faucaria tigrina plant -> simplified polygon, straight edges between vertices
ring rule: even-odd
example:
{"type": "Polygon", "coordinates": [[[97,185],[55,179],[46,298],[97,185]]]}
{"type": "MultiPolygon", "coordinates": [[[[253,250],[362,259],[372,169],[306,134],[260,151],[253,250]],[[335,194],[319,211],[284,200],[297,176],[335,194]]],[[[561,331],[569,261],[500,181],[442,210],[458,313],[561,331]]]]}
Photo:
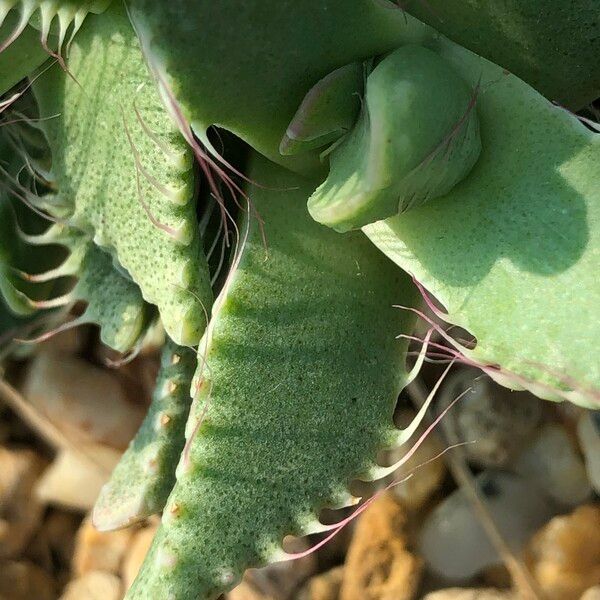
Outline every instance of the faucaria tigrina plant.
{"type": "Polygon", "coordinates": [[[134,352],[157,319],[168,334],[153,402],[146,419],[97,502],[93,520],[100,529],[120,528],[162,511],[162,525],[128,598],[214,598],[237,583],[246,568],[285,558],[282,537],[338,529],[318,522],[319,509],[351,505],[350,481],[378,479],[394,471],[376,464],[379,451],[408,442],[426,407],[407,430],[396,430],[391,415],[399,392],[418,368],[406,373],[407,346],[423,301],[437,314],[431,328],[446,339],[443,347],[426,336],[422,351],[478,366],[501,383],[547,398],[596,407],[600,399],[597,310],[600,305],[600,138],[572,113],[600,96],[600,7],[597,0],[507,2],[415,0],[399,6],[386,0],[126,0],[0,0],[2,100],[0,230],[0,323],[4,344],[25,330],[33,341],[87,321],[99,325],[103,342],[123,354],[134,352]],[[474,336],[475,345],[462,344],[440,327],[439,321],[461,326],[474,336]]]}

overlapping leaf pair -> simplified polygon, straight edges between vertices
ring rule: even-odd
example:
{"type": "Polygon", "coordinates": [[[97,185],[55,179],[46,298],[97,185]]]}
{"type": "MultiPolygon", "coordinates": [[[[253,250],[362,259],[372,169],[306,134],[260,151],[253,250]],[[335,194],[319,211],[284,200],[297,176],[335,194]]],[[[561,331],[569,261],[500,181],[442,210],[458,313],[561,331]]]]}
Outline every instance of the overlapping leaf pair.
{"type": "MultiPolygon", "coordinates": [[[[281,558],[285,534],[302,535],[324,527],[318,522],[319,509],[353,502],[348,486],[354,478],[374,479],[389,471],[376,464],[378,450],[410,439],[419,419],[405,433],[392,426],[392,412],[400,389],[406,383],[406,342],[414,324],[412,313],[393,308],[395,304],[418,308],[419,292],[403,269],[435,295],[448,312],[438,316],[464,327],[478,339],[475,348],[465,348],[449,337],[451,358],[475,364],[511,387],[523,387],[549,399],[564,399],[593,406],[599,399],[600,361],[594,360],[597,335],[593,311],[600,304],[600,287],[595,275],[600,245],[599,139],[571,116],[501,67],[510,67],[551,97],[578,103],[600,93],[598,70],[572,87],[571,67],[588,51],[580,45],[590,36],[578,27],[588,16],[589,1],[580,0],[577,15],[561,22],[568,48],[549,77],[539,55],[545,47],[533,48],[526,65],[514,57],[505,63],[501,35],[522,36],[524,45],[541,32],[527,14],[504,2],[507,19],[520,14],[530,28],[496,28],[489,46],[446,21],[444,30],[503,65],[499,67],[441,36],[390,3],[377,0],[127,1],[128,16],[117,0],[101,15],[83,15],[106,7],[96,3],[22,3],[14,32],[33,35],[26,27],[35,10],[41,15],[41,39],[59,63],[32,78],[36,105],[25,126],[7,125],[6,188],[56,223],[46,229],[8,194],[1,200],[0,289],[14,310],[86,302],[82,318],[100,324],[104,342],[124,352],[139,342],[153,314],[153,304],[169,336],[151,410],[95,507],[95,521],[100,528],[118,528],[164,509],[161,528],[129,598],[215,598],[240,578],[245,568],[281,558]],[[227,230],[237,232],[228,275],[220,280],[211,320],[212,289],[195,204],[193,157],[205,175],[227,230]],[[208,133],[213,124],[232,132],[267,158],[251,157],[242,191],[208,133]],[[63,245],[70,255],[41,267],[40,244],[63,245]],[[75,287],[56,293],[65,275],[76,277],[75,287]],[[44,141],[30,146],[22,129],[44,141]],[[362,230],[339,234],[313,219],[342,230],[362,230]],[[223,202],[235,194],[242,208],[223,202]],[[26,218],[36,220],[35,233],[27,229],[26,218]],[[199,361],[184,345],[198,346],[199,361]]],[[[555,28],[562,17],[553,0],[541,2],[555,28]]],[[[19,64],[28,72],[42,62],[37,54],[19,64]]],[[[1,73],[7,88],[19,80],[1,73]]]]}

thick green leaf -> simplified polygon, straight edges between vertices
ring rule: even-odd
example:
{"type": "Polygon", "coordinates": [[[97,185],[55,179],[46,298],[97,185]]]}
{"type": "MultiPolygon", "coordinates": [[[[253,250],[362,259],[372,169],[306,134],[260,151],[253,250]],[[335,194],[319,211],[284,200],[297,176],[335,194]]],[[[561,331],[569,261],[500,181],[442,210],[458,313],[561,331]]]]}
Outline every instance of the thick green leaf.
{"type": "MultiPolygon", "coordinates": [[[[3,127],[0,142],[5,161],[9,165],[2,175],[4,189],[0,194],[0,294],[12,312],[22,316],[33,316],[37,311],[49,308],[71,307],[81,300],[86,304],[85,312],[72,324],[93,323],[100,325],[102,341],[117,351],[127,352],[138,342],[149,323],[150,307],[144,302],[138,286],[115,263],[111,256],[97,247],[86,234],[66,225],[58,223],[52,225],[17,198],[27,196],[29,187],[34,188],[30,181],[19,182],[15,174],[25,166],[25,158],[16,151],[36,157],[38,163],[44,163],[47,150],[34,135],[37,131],[29,125],[3,127]],[[13,138],[13,145],[9,147],[7,133],[13,138]],[[69,282],[70,277],[77,279],[75,284],[69,282]]],[[[15,107],[30,117],[30,97],[24,96],[15,107]]],[[[31,191],[27,202],[36,201],[31,191]]],[[[43,202],[43,195],[37,201],[43,202]]]]}
{"type": "Polygon", "coordinates": [[[110,530],[126,526],[158,513],[162,510],[175,482],[175,472],[178,460],[185,442],[184,430],[191,402],[190,387],[196,364],[196,357],[193,351],[179,347],[169,340],[163,350],[161,365],[150,409],[142,425],[115,469],[109,481],[103,488],[94,508],[93,517],[94,525],[101,530],[110,530]]]}
{"type": "Polygon", "coordinates": [[[365,64],[356,62],[341,67],[327,75],[313,86],[306,95],[289,125],[280,144],[280,151],[282,155],[295,154],[319,148],[335,141],[352,128],[360,112],[361,101],[367,69],[365,64]]]}
{"type": "Polygon", "coordinates": [[[366,227],[364,231],[381,250],[420,281],[447,308],[449,321],[465,328],[477,338],[476,349],[464,353],[482,364],[500,365],[498,376],[513,387],[525,386],[544,398],[566,397],[581,404],[597,405],[600,397],[600,366],[597,349],[600,327],[597,313],[600,302],[600,189],[598,182],[600,159],[600,136],[591,133],[572,116],[553,105],[513,75],[442,38],[433,46],[472,86],[481,81],[478,110],[481,126],[482,154],[472,173],[446,196],[407,213],[366,227]]]}
{"type": "Polygon", "coordinates": [[[477,116],[474,107],[474,92],[446,61],[424,46],[406,45],[396,50],[383,59],[368,77],[361,116],[351,132],[331,152],[329,176],[309,199],[308,208],[314,220],[343,232],[398,214],[445,194],[469,173],[478,158],[481,148],[477,116]]]}
{"type": "Polygon", "coordinates": [[[513,72],[547,97],[575,109],[600,97],[600,6],[597,0],[505,0],[499,1],[479,0],[402,0],[403,8],[458,43],[513,72]]]}
{"type": "Polygon", "coordinates": [[[427,27],[375,0],[231,0],[226,2],[177,0],[158,2],[154,0],[126,0],[131,16],[149,61],[180,103],[183,114],[200,138],[206,142],[206,129],[214,123],[235,133],[273,161],[298,170],[318,168],[317,153],[310,153],[300,157],[283,157],[278,148],[289,124],[310,88],[337,68],[386,52],[404,43],[419,40],[428,31],[427,27]]]}
{"type": "Polygon", "coordinates": [[[315,526],[320,508],[348,504],[350,480],[373,473],[378,450],[398,439],[400,432],[393,427],[392,415],[399,390],[406,381],[404,362],[406,345],[394,337],[412,327],[410,315],[391,307],[396,302],[414,302],[416,294],[411,281],[370,245],[360,232],[339,235],[309,219],[305,202],[314,185],[258,158],[248,175],[265,183],[266,188],[251,190],[251,198],[264,221],[269,250],[264,247],[259,226],[253,220],[239,264],[215,306],[215,314],[202,344],[197,380],[197,393],[186,429],[187,443],[177,470],[177,482],[163,513],[162,525],[129,598],[213,599],[238,581],[245,568],[274,560],[280,554],[283,535],[305,533],[315,526]]]}
{"type": "Polygon", "coordinates": [[[167,333],[181,344],[197,344],[206,324],[205,312],[198,307],[200,302],[208,312],[212,302],[208,269],[201,251],[193,201],[194,183],[191,152],[167,114],[145,64],[136,38],[122,7],[116,4],[102,15],[88,18],[72,46],[69,61],[69,75],[57,65],[36,80],[34,89],[39,102],[43,128],[52,149],[52,169],[47,175],[59,191],[52,198],[44,197],[44,208],[90,234],[98,245],[109,250],[139,285],[145,300],[158,306],[167,333]]]}

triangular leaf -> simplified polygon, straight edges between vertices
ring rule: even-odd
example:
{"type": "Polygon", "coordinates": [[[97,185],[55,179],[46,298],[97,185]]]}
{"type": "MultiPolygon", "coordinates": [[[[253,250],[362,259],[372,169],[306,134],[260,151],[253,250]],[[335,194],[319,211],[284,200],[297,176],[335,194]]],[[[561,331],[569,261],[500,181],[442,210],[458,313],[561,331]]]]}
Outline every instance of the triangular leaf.
{"type": "Polygon", "coordinates": [[[88,18],[72,46],[68,65],[70,74],[55,66],[36,81],[34,89],[40,105],[41,123],[52,149],[52,169],[47,175],[58,190],[53,198],[44,198],[45,208],[74,226],[89,233],[97,244],[109,250],[139,285],[145,300],[158,306],[166,330],[174,340],[183,344],[196,344],[203,332],[212,301],[208,269],[201,251],[193,201],[194,185],[191,153],[166,112],[145,64],[136,38],[122,7],[115,5],[101,16],[88,18]]]}
{"type": "Polygon", "coordinates": [[[582,404],[596,405],[600,397],[600,362],[597,358],[597,343],[600,333],[597,311],[600,304],[600,280],[597,275],[600,258],[600,189],[597,182],[600,162],[600,136],[593,134],[568,113],[554,106],[515,76],[442,38],[436,48],[468,82],[482,84],[477,106],[481,124],[482,154],[472,173],[446,196],[400,216],[367,226],[364,231],[381,250],[420,281],[446,307],[448,320],[469,330],[477,339],[476,349],[463,353],[480,364],[499,365],[491,372],[510,386],[529,388],[540,396],[553,399],[564,397],[582,404]]]}
{"type": "Polygon", "coordinates": [[[165,3],[152,0],[127,0],[129,11],[149,61],[164,82],[173,90],[184,116],[201,139],[208,144],[206,129],[214,123],[233,132],[271,160],[297,170],[319,170],[318,154],[314,152],[296,156],[283,156],[279,149],[287,128],[309,89],[337,68],[387,52],[401,44],[420,39],[430,29],[413,19],[407,20],[401,12],[372,0],[335,0],[269,1],[261,0],[225,2],[174,0],[165,3]]]}
{"type": "Polygon", "coordinates": [[[143,424],[102,490],[94,508],[93,518],[94,524],[99,530],[108,530],[126,526],[158,513],[162,510],[175,482],[175,469],[185,442],[184,429],[191,402],[190,387],[196,364],[196,357],[193,351],[180,347],[168,341],[163,350],[161,365],[151,405],[143,424]]]}
{"type": "Polygon", "coordinates": [[[130,590],[127,598],[213,598],[236,583],[246,568],[270,562],[282,554],[281,543],[285,534],[303,534],[314,528],[321,507],[345,505],[352,500],[347,486],[355,476],[370,477],[379,450],[398,436],[391,420],[397,396],[406,379],[404,364],[406,344],[394,338],[412,327],[411,315],[393,308],[393,303],[415,301],[413,283],[370,245],[360,232],[341,236],[309,219],[305,202],[314,185],[258,158],[248,175],[264,183],[266,188],[252,190],[251,197],[263,220],[269,249],[264,246],[259,225],[253,220],[239,265],[215,305],[215,315],[201,346],[195,399],[186,429],[187,443],[177,470],[177,482],[164,510],[161,527],[136,583],[130,590]]]}

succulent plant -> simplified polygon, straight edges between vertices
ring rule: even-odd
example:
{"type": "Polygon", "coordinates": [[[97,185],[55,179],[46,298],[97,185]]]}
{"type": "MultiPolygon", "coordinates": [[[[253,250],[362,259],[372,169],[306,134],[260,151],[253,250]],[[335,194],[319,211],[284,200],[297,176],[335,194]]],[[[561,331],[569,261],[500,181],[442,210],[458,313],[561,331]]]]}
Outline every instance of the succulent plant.
{"type": "Polygon", "coordinates": [[[93,518],[100,529],[120,528],[162,511],[162,525],[128,598],[212,599],[236,584],[246,568],[295,557],[282,551],[283,536],[340,530],[318,522],[320,509],[354,504],[348,485],[354,479],[375,480],[395,471],[376,462],[380,450],[410,441],[428,405],[406,430],[397,430],[391,418],[399,392],[415,375],[428,350],[479,368],[510,388],[528,390],[543,398],[596,407],[600,399],[600,362],[597,357],[600,241],[600,138],[571,112],[600,96],[599,25],[597,0],[576,0],[568,10],[557,0],[501,3],[414,0],[401,7],[386,0],[154,1],[0,0],[0,82],[2,89],[0,232],[0,335],[5,344],[25,328],[39,339],[85,322],[98,324],[103,343],[122,353],[135,352],[151,325],[159,320],[168,335],[153,402],[145,421],[100,497],[93,518]],[[415,368],[407,373],[407,348],[424,301],[437,317],[430,327],[447,341],[443,348],[426,336],[415,368]],[[459,325],[476,338],[470,347],[451,337],[439,323],[459,325]]]}

